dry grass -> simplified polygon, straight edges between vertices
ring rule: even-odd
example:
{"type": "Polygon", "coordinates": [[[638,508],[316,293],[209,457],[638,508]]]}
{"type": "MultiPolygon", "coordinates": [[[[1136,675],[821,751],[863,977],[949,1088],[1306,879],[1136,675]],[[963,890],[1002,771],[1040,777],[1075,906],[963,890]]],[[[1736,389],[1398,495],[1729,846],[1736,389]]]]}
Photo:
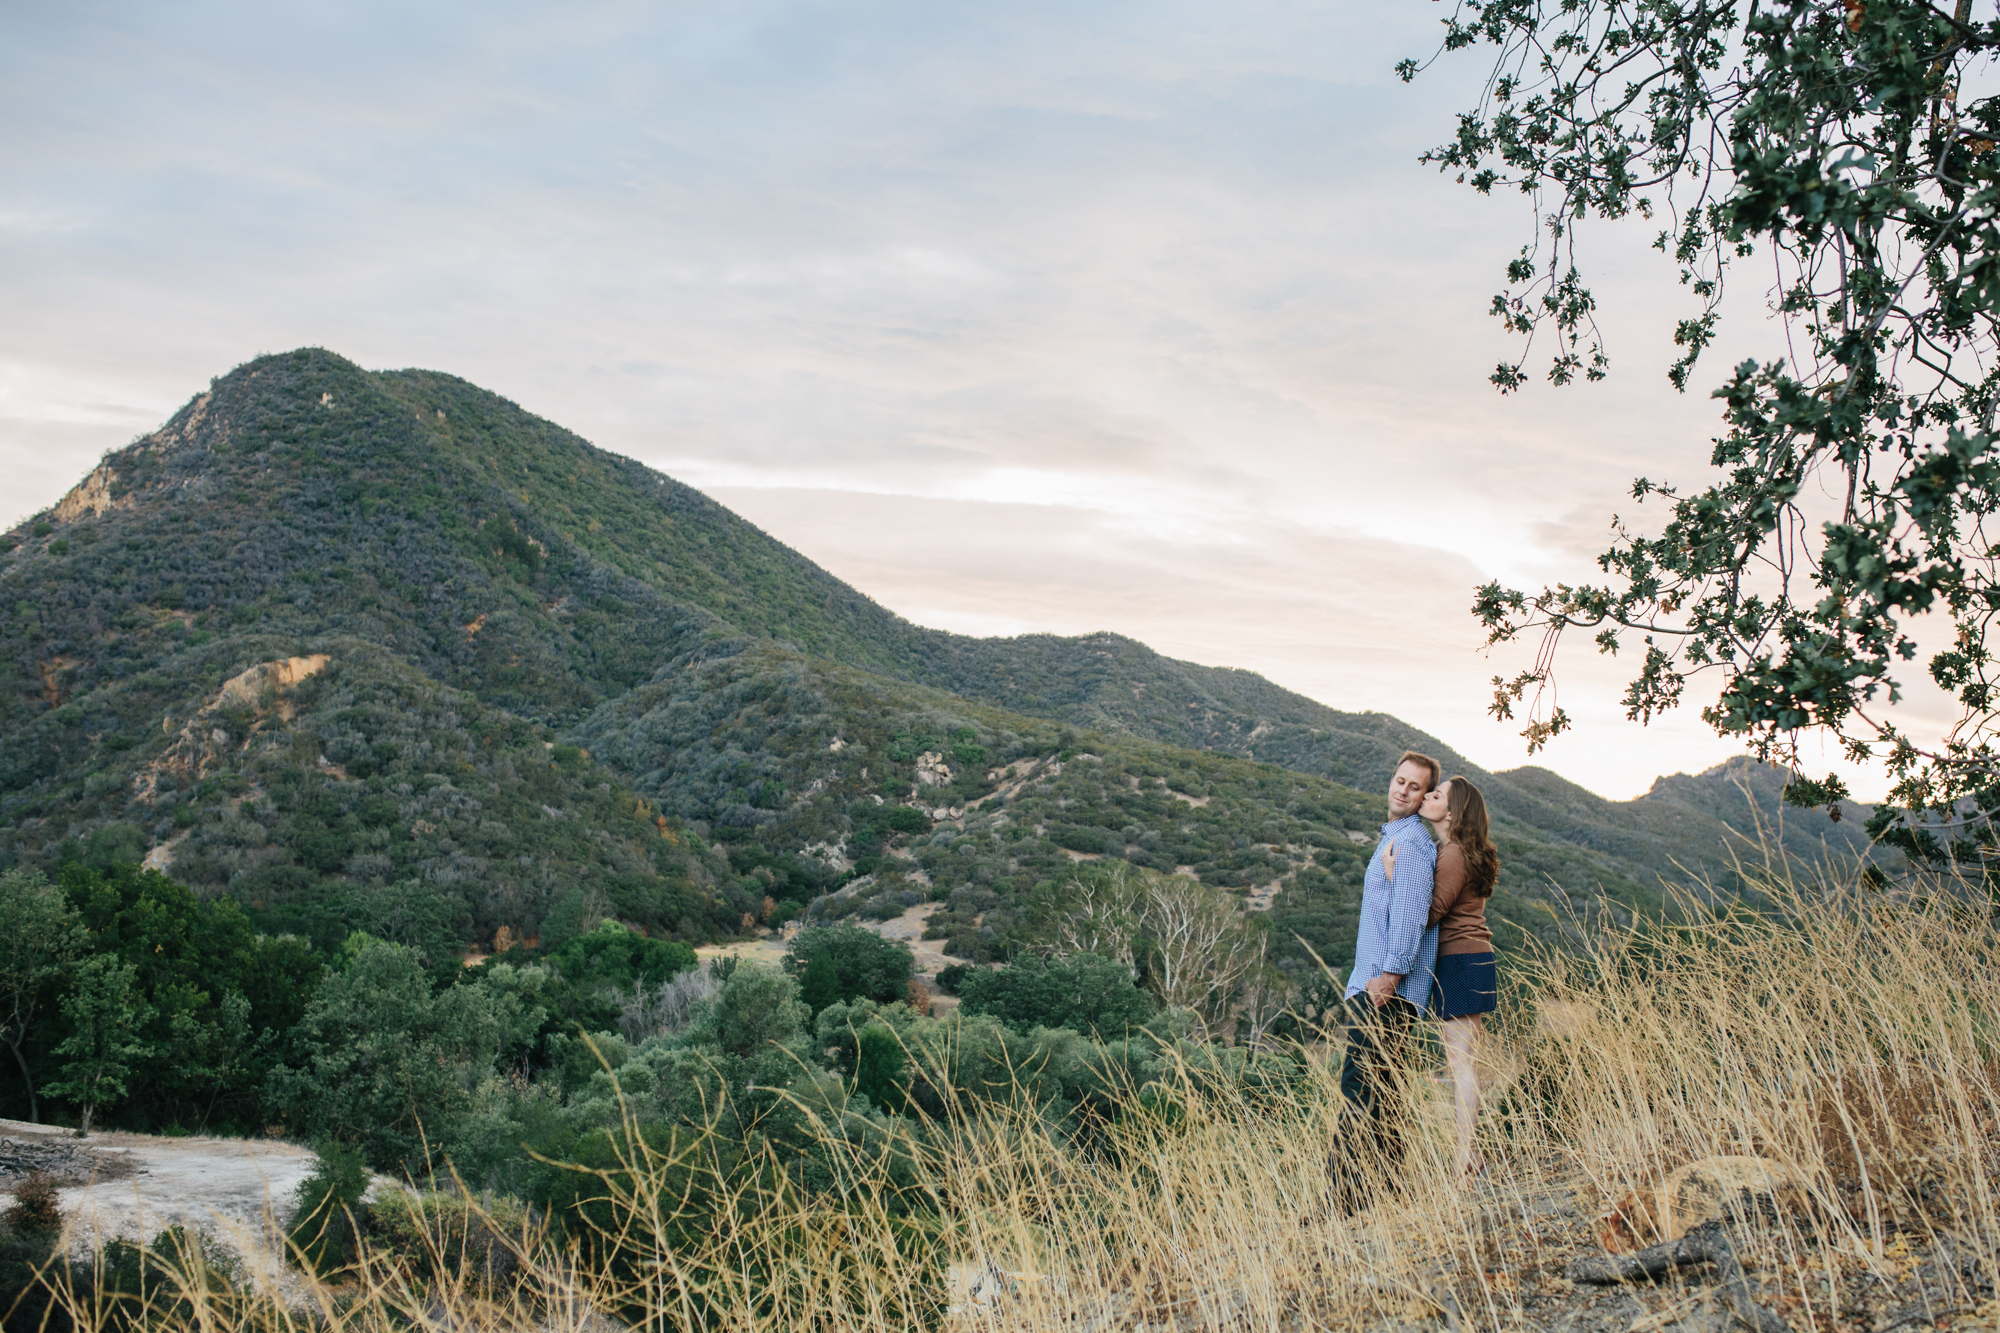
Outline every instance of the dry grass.
{"type": "MultiPolygon", "coordinates": [[[[1351,1220],[1328,1211],[1326,1163],[1340,1108],[1328,1051],[1302,1051],[1292,1078],[1251,1090],[1206,1086],[1191,1073],[1148,1091],[1147,1108],[1072,1144],[1025,1107],[995,1107],[897,1142],[825,1125],[834,1180],[807,1191],[775,1159],[720,1166],[697,1137],[668,1149],[637,1145],[621,1170],[603,1174],[591,1243],[557,1246],[530,1227],[513,1234],[505,1281],[487,1281],[494,1268],[367,1249],[352,1272],[299,1285],[211,1282],[196,1252],[159,1256],[167,1284],[144,1298],[149,1323],[171,1329],[579,1329],[600,1319],[667,1328],[879,1330],[951,1326],[1003,1329],[1478,1327],[1667,1327],[1705,1303],[1699,1280],[1599,1301],[1560,1278],[1563,1263],[1589,1248],[1593,1216],[1609,1201],[1709,1155],[1754,1154],[1779,1160],[1811,1182],[1807,1206],[1738,1225],[1760,1299],[1797,1328],[1873,1328],[1896,1300],[1929,1303],[1928,1319],[1987,1319],[2000,1226],[2000,1073],[1994,1064],[2000,996],[1988,916],[1948,896],[1896,900],[1778,875],[1764,886],[1778,912],[1719,920],[1689,907],[1681,925],[1603,939],[1594,955],[1542,959],[1491,1033],[1491,1087],[1480,1136],[1490,1176],[1469,1189],[1453,1183],[1449,1093],[1426,1069],[1409,1090],[1413,1153],[1375,1208],[1351,1220]]],[[[57,1282],[65,1308],[81,1328],[128,1324],[142,1306],[104,1301],[102,1284],[57,1282]]]]}

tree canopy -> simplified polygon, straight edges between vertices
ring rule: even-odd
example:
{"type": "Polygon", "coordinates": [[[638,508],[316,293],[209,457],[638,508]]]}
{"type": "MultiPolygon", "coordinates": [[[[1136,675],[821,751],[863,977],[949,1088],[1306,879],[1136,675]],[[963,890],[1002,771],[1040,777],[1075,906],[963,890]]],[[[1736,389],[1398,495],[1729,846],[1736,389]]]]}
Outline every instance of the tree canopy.
{"type": "Polygon", "coordinates": [[[29,1120],[39,1122],[39,1102],[23,1047],[32,1031],[47,982],[61,974],[69,958],[83,943],[83,933],[61,892],[37,872],[16,869],[0,874],[0,1039],[6,1042],[20,1071],[27,1092],[29,1120]]]}
{"type": "Polygon", "coordinates": [[[1158,1007],[1152,996],[1136,985],[1129,966],[1088,952],[1051,959],[1028,953],[999,970],[976,970],[965,973],[960,992],[966,1013],[990,1015],[1024,1033],[1035,1027],[1064,1028],[1114,1039],[1154,1018],[1158,1007]]]}
{"type": "Polygon", "coordinates": [[[814,986],[815,1011],[834,1001],[862,998],[888,1004],[905,999],[914,970],[913,954],[906,945],[892,941],[850,923],[805,928],[792,939],[784,963],[787,972],[814,986]],[[831,965],[834,985],[830,994],[823,994],[825,965],[815,974],[814,963],[823,956],[831,965]]]}
{"type": "MultiPolygon", "coordinates": [[[[1947,9],[1915,0],[1719,4],[1706,0],[1464,0],[1446,23],[1444,51],[1483,46],[1496,54],[1480,105],[1460,116],[1454,138],[1425,158],[1479,191],[1520,190],[1535,203],[1536,235],[1511,262],[1491,310],[1528,344],[1545,331],[1557,340],[1545,374],[1555,384],[1603,377],[1608,363],[1574,241],[1588,219],[1650,218],[1693,303],[1676,328],[1671,383],[1684,390],[1717,330],[1727,278],[1754,256],[1758,281],[1776,265],[1774,359],[1739,363],[1717,390],[1724,428],[1709,459],[1717,475],[1697,490],[1640,477],[1631,498],[1667,506],[1653,534],[1618,521],[1597,583],[1525,591],[1486,584],[1473,606],[1494,643],[1537,642],[1535,662],[1513,678],[1495,677],[1494,713],[1507,718],[1521,705],[1531,752],[1571,724],[1550,690],[1557,643],[1569,629],[1592,633],[1601,652],[1640,649],[1624,705],[1642,723],[1679,703],[1692,674],[1718,673],[1720,696],[1702,715],[1719,732],[1798,770],[1801,735],[1831,732],[1854,761],[1883,761],[1896,782],[1890,802],[1917,815],[1887,833],[1919,855],[1973,847],[1967,824],[2000,813],[1995,683],[1988,631],[2000,603],[2000,546],[1984,526],[2000,502],[2000,460],[1993,447],[2000,270],[1994,228],[2000,99],[1959,95],[1966,76],[2000,49],[2000,22],[1971,22],[1969,0],[1947,9]],[[1910,734],[1888,710],[1900,699],[1903,670],[1921,656],[1933,680],[1956,695],[1962,715],[1942,736],[1910,734]],[[1919,647],[1923,617],[1950,621],[1941,644],[1919,647]]],[[[1789,794],[1797,804],[1830,806],[1846,793],[1838,778],[1799,775],[1789,794]]],[[[1522,387],[1530,374],[1526,349],[1491,377],[1504,392],[1522,387]]]]}

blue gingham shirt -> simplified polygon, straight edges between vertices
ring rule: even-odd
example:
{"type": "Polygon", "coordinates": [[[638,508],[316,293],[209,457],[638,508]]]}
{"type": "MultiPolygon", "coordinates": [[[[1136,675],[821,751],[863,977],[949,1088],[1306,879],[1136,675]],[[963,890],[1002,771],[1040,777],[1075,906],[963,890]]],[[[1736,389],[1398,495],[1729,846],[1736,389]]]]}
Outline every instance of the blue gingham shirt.
{"type": "Polygon", "coordinates": [[[1426,927],[1432,896],[1437,849],[1420,816],[1413,814],[1385,824],[1365,876],[1354,967],[1345,994],[1348,999],[1363,993],[1367,982],[1384,972],[1403,975],[1397,993],[1422,1012],[1428,1001],[1438,949],[1438,930],[1426,927]],[[1397,850],[1394,884],[1383,871],[1383,855],[1392,846],[1397,850]]]}

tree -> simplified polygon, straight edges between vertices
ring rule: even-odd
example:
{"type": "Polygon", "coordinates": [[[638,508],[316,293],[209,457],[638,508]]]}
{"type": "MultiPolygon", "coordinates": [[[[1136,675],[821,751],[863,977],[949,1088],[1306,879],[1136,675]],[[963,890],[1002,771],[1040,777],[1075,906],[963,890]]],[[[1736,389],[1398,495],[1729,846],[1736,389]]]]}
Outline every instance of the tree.
{"type": "Polygon", "coordinates": [[[1135,984],[1130,966],[1089,953],[1082,953],[1051,959],[1029,953],[1000,969],[969,971],[959,985],[965,1013],[988,1014],[1022,1032],[1036,1027],[1063,1028],[1108,1040],[1123,1037],[1128,1029],[1141,1026],[1153,1018],[1158,1008],[1152,996],[1135,984]]]}
{"type": "Polygon", "coordinates": [[[359,1145],[376,1164],[421,1167],[425,1144],[452,1146],[470,1114],[474,1089],[493,1069],[502,1033],[488,990],[476,982],[465,982],[434,992],[421,959],[407,947],[362,938],[346,968],[322,982],[293,1037],[297,1047],[291,1060],[271,1072],[266,1092],[270,1108],[319,1138],[359,1145]]]}
{"type": "Polygon", "coordinates": [[[810,1020],[805,1006],[800,1003],[796,981],[777,970],[758,966],[738,966],[730,972],[712,1006],[712,1026],[699,1033],[729,1055],[745,1059],[764,1053],[773,1043],[782,1045],[796,1039],[810,1020]]]}
{"type": "Polygon", "coordinates": [[[694,968],[698,961],[692,948],[683,942],[645,937],[624,924],[608,918],[598,922],[590,931],[567,942],[549,956],[569,983],[582,990],[625,989],[637,983],[656,985],[694,968]]]}
{"type": "Polygon", "coordinates": [[[823,1010],[842,999],[839,976],[829,951],[822,950],[813,954],[810,961],[802,972],[800,982],[800,996],[814,1018],[823,1010]]]}
{"type": "Polygon", "coordinates": [[[135,1064],[151,1053],[151,1047],[138,1035],[153,1014],[138,994],[136,969],[112,956],[100,954],[88,957],[75,969],[72,992],[63,1001],[62,1010],[71,1032],[56,1048],[56,1055],[64,1060],[61,1079],[46,1090],[78,1104],[81,1109],[80,1135],[88,1135],[97,1108],[124,1097],[135,1064]]]}
{"type": "Polygon", "coordinates": [[[1119,865],[1109,873],[1079,875],[1068,883],[1060,908],[1053,916],[1055,935],[1063,952],[1092,954],[1129,966],[1135,965],[1145,898],[1142,878],[1119,865]]]}
{"type": "Polygon", "coordinates": [[[1295,1003],[1300,997],[1298,984],[1281,968],[1270,964],[1268,958],[1269,934],[1259,940],[1256,962],[1247,974],[1241,989],[1237,1028],[1237,1035],[1242,1044],[1254,1048],[1262,1046],[1286,1020],[1297,1021],[1295,1003]]]}
{"type": "Polygon", "coordinates": [[[1116,863],[1107,870],[1095,869],[1076,876],[1036,903],[1042,951],[1060,955],[1090,953],[1134,968],[1162,1006],[1191,1010],[1214,1031],[1222,1029],[1241,983],[1263,957],[1233,898],[1189,875],[1169,875],[1116,863]]]}
{"type": "Polygon", "coordinates": [[[134,968],[138,995],[153,1013],[140,1037],[151,1054],[130,1072],[126,1114],[135,1119],[205,1124],[225,1105],[225,1118],[249,1115],[276,1044],[274,1035],[296,1024],[322,968],[302,939],[257,936],[241,908],[227,897],[201,901],[190,890],[157,872],[125,864],[101,873],[76,863],[62,869],[59,884],[83,927],[92,951],[116,957],[134,968]]]}
{"type": "Polygon", "coordinates": [[[429,965],[456,957],[463,942],[465,911],[461,902],[415,880],[403,880],[381,888],[355,891],[348,900],[349,916],[357,928],[376,938],[410,947],[429,965]]]}
{"type": "Polygon", "coordinates": [[[543,947],[552,951],[563,947],[576,938],[594,931],[611,916],[615,906],[601,890],[592,887],[587,889],[571,889],[559,899],[543,921],[541,933],[543,947]]]}
{"type": "Polygon", "coordinates": [[[906,1099],[902,1078],[907,1059],[902,1044],[893,1030],[879,1022],[871,1022],[858,1034],[855,1073],[855,1090],[867,1098],[870,1104],[886,1112],[894,1113],[904,1106],[906,1099]]]}
{"type": "Polygon", "coordinates": [[[1140,872],[1145,890],[1143,914],[1146,942],[1143,956],[1156,994],[1165,1007],[1192,1009],[1212,1030],[1221,1030],[1241,982],[1261,960],[1263,954],[1246,930],[1233,899],[1191,876],[1140,872]]]}
{"type": "Polygon", "coordinates": [[[201,1096],[199,1127],[205,1130],[218,1102],[245,1081],[260,1043],[251,1031],[251,1002],[241,991],[226,991],[210,1023],[201,1023],[185,1012],[176,1015],[174,1046],[188,1055],[182,1076],[201,1096]]]}
{"type": "MultiPolygon", "coordinates": [[[[1632,500],[1667,504],[1656,536],[1616,522],[1601,583],[1523,591],[1486,584],[1474,604],[1493,644],[1538,640],[1530,669],[1495,682],[1494,713],[1509,718],[1524,700],[1530,752],[1571,725],[1551,691],[1556,647],[1568,630],[1591,632],[1601,652],[1640,649],[1624,705],[1642,723],[1678,704],[1691,675],[1719,675],[1719,699],[1702,715],[1719,733],[1793,769],[1792,802],[1838,809],[1841,781],[1799,774],[1799,738],[1810,731],[1835,737],[1854,761],[1883,761],[1896,784],[1878,829],[1917,855],[1972,851],[1972,827],[2000,813],[1999,696],[1987,633],[2000,606],[2000,575],[1986,523],[2000,505],[1995,312],[2000,311],[2000,98],[1959,99],[1962,72],[2000,50],[2000,22],[1972,23],[1970,0],[1947,9],[1917,0],[1779,1],[1736,6],[1700,0],[1466,0],[1446,24],[1445,50],[1485,44],[1498,52],[1483,104],[1461,116],[1454,139],[1425,158],[1482,192],[1504,187],[1528,194],[1537,212],[1537,238],[1512,261],[1492,311],[1526,340],[1552,325],[1551,382],[1601,378],[1607,363],[1573,245],[1585,219],[1661,218],[1656,247],[1671,255],[1696,307],[1678,326],[1671,383],[1683,390],[1717,329],[1726,276],[1745,258],[1779,274],[1775,294],[1784,329],[1769,362],[1742,362],[1719,389],[1724,430],[1710,458],[1720,477],[1695,490],[1639,478],[1632,500]],[[1961,716],[1942,736],[1910,734],[1888,710],[1901,699],[1898,673],[1921,652],[1911,621],[1934,613],[1951,621],[1951,642],[1927,654],[1929,675],[1957,696],[1961,716]]],[[[1526,382],[1526,361],[1502,363],[1492,379],[1505,392],[1526,382]]]]}
{"type": "Polygon", "coordinates": [[[82,931],[61,892],[38,871],[12,870],[0,875],[0,1038],[5,1040],[18,1066],[27,1091],[30,1122],[39,1123],[38,1098],[24,1049],[33,1029],[46,986],[56,977],[82,942],[82,931]]]}
{"type": "Polygon", "coordinates": [[[828,958],[837,977],[839,1000],[866,998],[886,1004],[907,999],[909,982],[914,973],[914,959],[909,947],[850,924],[802,929],[791,941],[783,968],[795,977],[809,971],[816,957],[823,954],[828,958]]]}

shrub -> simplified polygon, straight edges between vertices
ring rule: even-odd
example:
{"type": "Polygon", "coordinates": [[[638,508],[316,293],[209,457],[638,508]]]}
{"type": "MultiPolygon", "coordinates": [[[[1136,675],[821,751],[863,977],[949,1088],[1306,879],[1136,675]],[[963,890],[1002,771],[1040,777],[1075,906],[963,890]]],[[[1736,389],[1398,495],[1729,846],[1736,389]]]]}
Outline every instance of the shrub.
{"type": "Polygon", "coordinates": [[[37,1171],[30,1174],[14,1191],[15,1204],[0,1215],[0,1221],[17,1231],[38,1234],[52,1234],[60,1231],[63,1223],[57,1187],[53,1178],[45,1173],[37,1171]]]}
{"type": "Polygon", "coordinates": [[[519,1244],[532,1219],[523,1205],[509,1198],[484,1196],[475,1200],[461,1193],[396,1189],[388,1191],[367,1210],[367,1225],[370,1238],[391,1250],[418,1273],[431,1280],[451,1280],[467,1274],[488,1286],[513,1274],[519,1265],[519,1244]]]}
{"type": "Polygon", "coordinates": [[[487,519],[480,529],[480,536],[485,547],[502,560],[510,560],[520,564],[531,582],[539,568],[542,557],[542,549],[516,529],[512,523],[500,518],[487,519]]]}
{"type": "Polygon", "coordinates": [[[182,1328],[198,1322],[197,1302],[214,1311],[217,1298],[227,1298],[242,1285],[243,1275],[235,1258],[200,1232],[181,1224],[159,1231],[148,1245],[140,1245],[115,1238],[106,1244],[101,1259],[99,1295],[110,1318],[99,1327],[110,1329],[182,1328]]]}
{"type": "Polygon", "coordinates": [[[355,1213],[369,1184],[369,1175],[361,1150],[327,1141],[318,1150],[318,1161],[313,1173],[298,1187],[296,1212],[287,1232],[287,1244],[302,1267],[322,1276],[350,1264],[355,1257],[356,1235],[355,1213]]]}
{"type": "Polygon", "coordinates": [[[1092,827],[1076,826],[1058,826],[1050,831],[1050,840],[1063,848],[1084,853],[1113,854],[1122,850],[1124,844],[1109,831],[1092,827]]]}
{"type": "Polygon", "coordinates": [[[57,1307],[54,1289],[43,1277],[56,1258],[62,1224],[54,1184],[47,1176],[35,1172],[15,1190],[16,1204],[0,1217],[0,1328],[9,1333],[53,1333],[67,1326],[57,1307]]]}
{"type": "Polygon", "coordinates": [[[932,825],[931,818],[922,811],[911,806],[882,806],[873,822],[880,827],[896,833],[914,834],[928,831],[932,825]]]}

